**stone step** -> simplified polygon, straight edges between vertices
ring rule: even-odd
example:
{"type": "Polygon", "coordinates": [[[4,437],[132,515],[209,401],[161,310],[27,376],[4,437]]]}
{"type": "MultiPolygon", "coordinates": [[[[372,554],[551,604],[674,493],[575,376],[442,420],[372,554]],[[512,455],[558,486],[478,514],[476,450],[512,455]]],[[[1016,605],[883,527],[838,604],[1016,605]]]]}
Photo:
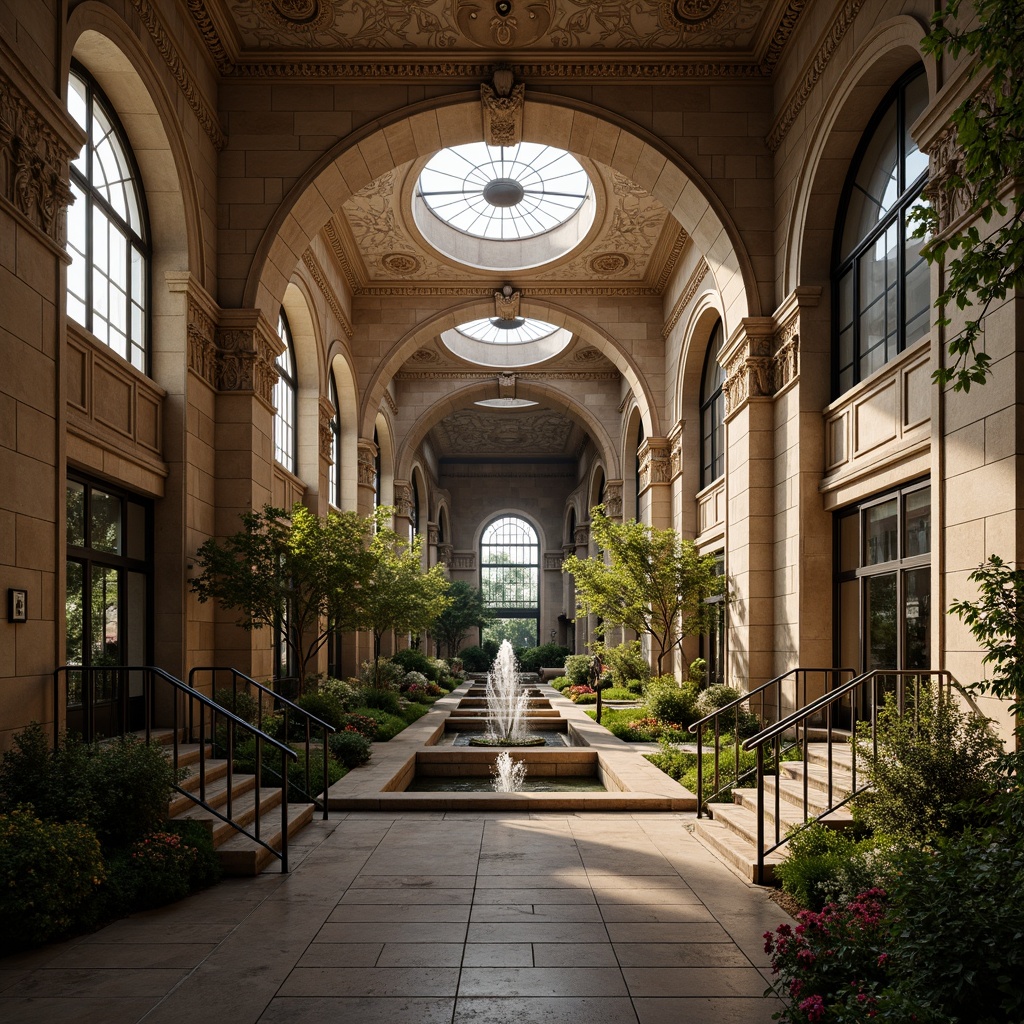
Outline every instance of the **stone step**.
{"type": "MultiPolygon", "coordinates": [[[[790,826],[805,822],[802,784],[796,781],[783,779],[780,788],[779,815],[783,826],[783,835],[790,826]]],[[[749,809],[756,817],[757,803],[757,792],[754,788],[733,790],[733,800],[735,805],[749,809]]],[[[766,821],[774,828],[775,816],[775,780],[766,780],[764,805],[766,821]]],[[[852,814],[846,806],[832,812],[825,818],[832,827],[849,827],[852,823],[852,814]]],[[[807,817],[819,817],[829,808],[825,800],[814,798],[814,792],[808,788],[807,817]]],[[[715,806],[729,807],[727,803],[715,806]]]]}
{"type": "MultiPolygon", "coordinates": [[[[711,849],[733,870],[747,882],[757,882],[757,860],[755,854],[756,846],[721,821],[704,817],[694,821],[694,835],[711,849]]],[[[763,884],[771,884],[774,878],[774,866],[784,860],[784,853],[771,853],[765,859],[763,884]]]]}
{"type": "MultiPolygon", "coordinates": [[[[205,802],[219,808],[225,804],[227,799],[227,762],[223,760],[207,760],[205,773],[206,779],[205,802]]],[[[199,798],[200,780],[198,769],[178,784],[191,796],[181,793],[174,794],[169,803],[169,815],[173,818],[183,814],[191,808],[197,806],[194,797],[199,798]]],[[[233,775],[232,795],[235,800],[255,787],[255,777],[251,775],[233,775]]]]}
{"type": "MultiPolygon", "coordinates": [[[[809,794],[817,794],[812,798],[818,801],[827,798],[829,790],[829,779],[827,765],[808,763],[806,770],[807,781],[809,794]]],[[[834,802],[843,799],[853,790],[853,777],[848,769],[840,765],[834,765],[832,773],[832,793],[834,802]]],[[[784,780],[797,783],[802,795],[803,780],[805,773],[805,768],[802,762],[788,762],[783,764],[782,776],[784,780]]],[[[863,784],[863,776],[858,774],[858,786],[863,784]]]]}
{"type": "MultiPolygon", "coordinates": [[[[255,876],[269,866],[278,865],[280,861],[271,852],[247,836],[235,832],[217,848],[217,854],[225,874],[232,876],[255,876]]],[[[314,804],[290,803],[288,807],[288,834],[289,840],[311,821],[315,810],[314,804]]],[[[275,850],[280,851],[282,838],[280,814],[275,810],[272,827],[270,821],[264,821],[260,838],[275,850]]]]}

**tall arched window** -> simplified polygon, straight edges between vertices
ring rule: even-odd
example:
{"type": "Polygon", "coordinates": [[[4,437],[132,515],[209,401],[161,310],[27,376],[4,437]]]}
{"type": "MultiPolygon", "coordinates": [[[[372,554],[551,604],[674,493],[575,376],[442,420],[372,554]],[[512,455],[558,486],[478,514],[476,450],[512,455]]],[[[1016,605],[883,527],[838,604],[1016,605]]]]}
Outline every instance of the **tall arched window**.
{"type": "Polygon", "coordinates": [[[836,230],[833,271],[833,315],[835,324],[833,358],[833,393],[837,397],[878,369],[927,332],[929,324],[930,290],[928,267],[920,254],[921,240],[912,238],[913,227],[907,214],[919,198],[927,179],[928,161],[908,132],[928,104],[928,85],[920,65],[890,90],[870,123],[853,162],[845,187],[836,230]]]}
{"type": "Polygon", "coordinates": [[[274,441],[275,459],[290,472],[296,473],[297,429],[297,400],[296,367],[292,334],[283,308],[279,316],[278,333],[285,346],[284,350],[278,357],[276,362],[279,378],[274,388],[273,399],[276,410],[274,420],[274,441]]]}
{"type": "Polygon", "coordinates": [[[483,639],[501,640],[508,639],[516,646],[532,647],[539,643],[539,540],[536,532],[527,520],[512,516],[503,516],[490,523],[482,533],[480,545],[481,588],[488,611],[495,619],[483,632],[483,639]]]}
{"type": "Polygon", "coordinates": [[[76,64],[69,75],[68,110],[87,135],[87,143],[71,166],[71,189],[74,200],[68,211],[67,249],[71,258],[67,283],[67,314],[143,373],[149,372],[149,278],[150,256],[149,231],[140,175],[124,133],[110,105],[88,73],[76,64]]]}
{"type": "Polygon", "coordinates": [[[329,422],[331,433],[331,458],[329,470],[329,500],[336,508],[341,508],[341,476],[340,472],[341,462],[340,408],[338,392],[333,371],[329,376],[329,398],[332,408],[332,414],[329,422]]]}
{"type": "Polygon", "coordinates": [[[374,509],[379,508],[382,503],[382,464],[380,448],[379,433],[375,426],[373,439],[375,447],[374,464],[374,509]]]}
{"type": "Polygon", "coordinates": [[[708,486],[724,474],[724,399],[723,395],[724,371],[719,361],[723,345],[723,330],[721,320],[717,320],[708,343],[701,379],[701,487],[708,486]]]}

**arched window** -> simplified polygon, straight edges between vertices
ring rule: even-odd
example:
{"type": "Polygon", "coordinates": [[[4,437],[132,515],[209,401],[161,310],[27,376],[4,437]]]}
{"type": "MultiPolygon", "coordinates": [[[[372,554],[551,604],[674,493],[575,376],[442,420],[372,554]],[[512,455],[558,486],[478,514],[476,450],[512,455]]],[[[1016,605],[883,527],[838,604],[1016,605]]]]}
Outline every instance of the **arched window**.
{"type": "Polygon", "coordinates": [[[509,639],[514,646],[533,647],[539,643],[539,540],[536,532],[527,520],[512,516],[503,516],[490,523],[482,533],[480,545],[481,587],[486,607],[495,620],[484,630],[482,639],[499,641],[509,639]]]}
{"type": "Polygon", "coordinates": [[[708,486],[724,474],[724,399],[723,395],[724,371],[719,361],[723,345],[723,332],[721,320],[717,320],[707,347],[701,381],[701,487],[708,486]]]}
{"type": "Polygon", "coordinates": [[[329,422],[331,434],[331,458],[329,472],[329,500],[336,508],[341,508],[341,476],[340,471],[341,461],[340,408],[338,392],[333,371],[329,377],[329,398],[332,408],[332,414],[329,422]]]}
{"type": "Polygon", "coordinates": [[[279,376],[274,388],[273,399],[276,410],[274,420],[274,443],[275,459],[290,472],[295,473],[297,443],[296,420],[297,401],[296,368],[292,336],[286,315],[282,309],[279,316],[278,333],[285,346],[284,350],[275,361],[279,376]]]}
{"type": "Polygon", "coordinates": [[[414,539],[420,532],[420,515],[421,503],[419,487],[417,478],[414,476],[412,482],[412,504],[410,512],[410,540],[414,539]]]}
{"type": "Polygon", "coordinates": [[[638,522],[641,518],[641,506],[640,502],[641,484],[641,464],[640,449],[644,439],[644,431],[642,419],[638,424],[636,444],[636,452],[634,470],[635,492],[635,517],[638,522]]]}
{"type": "Polygon", "coordinates": [[[68,211],[67,250],[71,258],[67,279],[67,314],[143,373],[149,372],[149,279],[150,255],[149,232],[140,176],[126,138],[108,101],[84,69],[75,64],[69,77],[68,110],[87,135],[87,143],[71,166],[71,189],[74,200],[68,211]]]}
{"type": "Polygon", "coordinates": [[[382,464],[379,437],[379,432],[375,426],[373,439],[375,447],[374,466],[374,509],[379,508],[382,503],[382,464]]]}
{"type": "Polygon", "coordinates": [[[835,325],[833,357],[833,393],[837,397],[878,369],[927,332],[929,324],[930,286],[927,266],[920,254],[921,240],[912,238],[913,228],[907,213],[918,200],[927,179],[928,160],[910,136],[909,128],[928,105],[928,85],[922,67],[907,74],[889,93],[874,116],[856,154],[845,186],[836,230],[833,271],[833,313],[835,325]]]}

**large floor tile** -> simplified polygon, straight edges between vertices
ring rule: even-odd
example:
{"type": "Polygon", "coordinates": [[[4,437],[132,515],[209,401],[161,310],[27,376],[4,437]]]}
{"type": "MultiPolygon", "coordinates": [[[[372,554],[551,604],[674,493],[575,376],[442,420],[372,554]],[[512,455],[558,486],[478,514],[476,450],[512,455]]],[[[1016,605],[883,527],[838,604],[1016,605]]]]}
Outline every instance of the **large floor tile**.
{"type": "Polygon", "coordinates": [[[772,1015],[781,1008],[779,1003],[759,998],[641,998],[633,1000],[639,1024],[772,1024],[772,1015]]]}
{"type": "Polygon", "coordinates": [[[354,998],[423,997],[454,996],[459,982],[459,970],[451,968],[296,968],[288,976],[278,993],[280,997],[339,996],[354,998]]]}
{"type": "Polygon", "coordinates": [[[403,997],[374,998],[332,997],[276,997],[258,1020],[258,1024],[323,1024],[327,1022],[357,1022],[361,1024],[451,1024],[455,999],[403,997]]]}
{"type": "Polygon", "coordinates": [[[474,996],[506,996],[539,997],[553,996],[594,997],[624,996],[628,994],[619,968],[585,967],[581,966],[572,968],[463,968],[459,983],[459,998],[474,996]]]}
{"type": "Polygon", "coordinates": [[[464,968],[471,967],[531,967],[535,965],[534,948],[530,943],[469,943],[465,946],[462,964],[464,968]]]}
{"type": "Polygon", "coordinates": [[[751,967],[741,968],[709,968],[705,967],[679,968],[642,968],[624,967],[622,971],[632,997],[674,997],[697,996],[724,997],[757,997],[762,995],[765,987],[764,980],[758,971],[751,967]]]}
{"type": "Polygon", "coordinates": [[[485,997],[481,998],[459,998],[452,1024],[637,1024],[637,1017],[629,998],[557,997],[509,997],[497,998],[485,997]]]}

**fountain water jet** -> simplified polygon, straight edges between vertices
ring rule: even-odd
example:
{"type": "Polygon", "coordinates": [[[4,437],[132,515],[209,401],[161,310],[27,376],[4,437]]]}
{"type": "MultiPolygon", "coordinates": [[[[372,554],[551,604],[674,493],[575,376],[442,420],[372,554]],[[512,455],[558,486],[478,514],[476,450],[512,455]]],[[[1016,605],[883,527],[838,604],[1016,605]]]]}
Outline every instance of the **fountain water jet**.
{"type": "Polygon", "coordinates": [[[532,737],[528,735],[526,718],[529,701],[529,694],[519,686],[519,668],[510,642],[504,639],[487,678],[486,697],[489,726],[486,735],[469,740],[472,745],[496,746],[500,745],[531,746],[544,744],[544,737],[532,737]]]}
{"type": "Polygon", "coordinates": [[[520,792],[523,788],[523,782],[527,769],[525,761],[513,761],[510,754],[506,751],[502,751],[496,758],[493,776],[494,780],[493,784],[495,792],[505,792],[509,793],[520,792]]]}

